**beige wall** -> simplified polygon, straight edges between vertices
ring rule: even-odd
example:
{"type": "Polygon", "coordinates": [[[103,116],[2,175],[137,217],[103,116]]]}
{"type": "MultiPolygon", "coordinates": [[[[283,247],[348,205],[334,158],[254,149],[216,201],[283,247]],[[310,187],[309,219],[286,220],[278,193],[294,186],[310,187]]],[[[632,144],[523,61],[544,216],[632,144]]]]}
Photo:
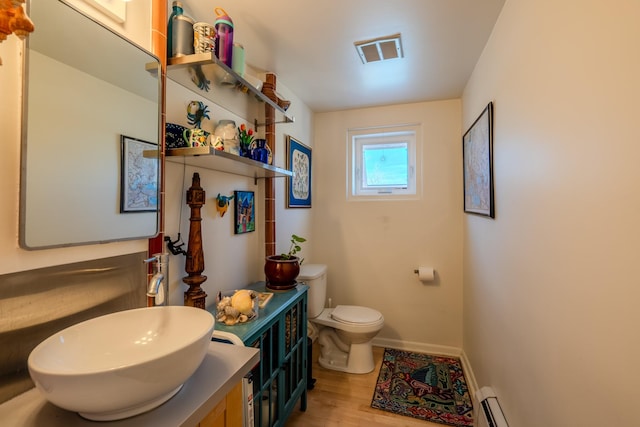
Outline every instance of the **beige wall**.
{"type": "MultiPolygon", "coordinates": [[[[9,36],[0,46],[0,56],[4,64],[0,67],[0,91],[2,98],[0,105],[0,137],[3,153],[0,157],[0,207],[0,274],[29,270],[36,268],[142,251],[147,250],[147,240],[132,241],[80,247],[32,251],[26,251],[18,248],[18,233],[20,170],[20,140],[22,73],[22,43],[16,36],[9,36]]],[[[94,11],[83,2],[77,1],[78,6],[82,8],[143,47],[150,49],[150,10],[148,1],[133,2],[128,5],[128,23],[125,28],[94,11]]],[[[56,163],[52,162],[52,173],[56,163]]],[[[2,290],[0,286],[0,298],[2,290]]]]}
{"type": "Polygon", "coordinates": [[[640,5],[636,0],[624,0],[614,3],[547,0],[508,0],[463,96],[463,129],[467,128],[490,100],[495,102],[495,146],[496,220],[489,220],[473,216],[464,216],[464,348],[480,385],[493,385],[511,425],[523,427],[608,426],[640,426],[640,415],[637,410],[640,350],[637,328],[640,324],[638,266],[640,231],[638,216],[640,209],[640,146],[637,135],[640,91],[640,28],[637,23],[640,5]]]}
{"type": "Polygon", "coordinates": [[[378,342],[392,342],[397,346],[441,348],[444,352],[462,347],[462,222],[461,203],[462,198],[461,159],[461,104],[459,100],[410,104],[317,114],[315,126],[314,169],[314,206],[312,219],[314,230],[314,257],[306,262],[328,264],[328,294],[334,304],[352,304],[368,306],[379,310],[385,316],[385,326],[378,336],[378,342]],[[347,129],[352,128],[400,124],[420,123],[422,127],[423,197],[416,201],[346,201],[347,129]],[[412,271],[422,265],[435,267],[438,281],[424,285],[412,271]]]}

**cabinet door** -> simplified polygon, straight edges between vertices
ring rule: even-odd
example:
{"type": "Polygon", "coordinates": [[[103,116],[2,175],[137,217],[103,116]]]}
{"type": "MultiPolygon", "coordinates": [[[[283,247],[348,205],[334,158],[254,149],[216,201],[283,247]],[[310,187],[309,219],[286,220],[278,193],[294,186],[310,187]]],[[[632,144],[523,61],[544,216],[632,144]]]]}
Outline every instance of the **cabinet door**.
{"type": "Polygon", "coordinates": [[[283,314],[284,334],[284,339],[282,344],[280,389],[282,392],[281,400],[285,416],[291,413],[298,399],[302,397],[301,407],[302,411],[306,409],[307,338],[306,307],[306,298],[301,297],[283,314]]]}
{"type": "Polygon", "coordinates": [[[225,427],[226,397],[216,405],[212,411],[203,418],[199,424],[199,427],[225,427]]]}
{"type": "Polygon", "coordinates": [[[273,426],[278,421],[280,412],[278,405],[277,392],[277,379],[280,371],[279,352],[281,338],[279,319],[275,319],[266,329],[257,340],[250,344],[254,347],[260,348],[261,354],[261,363],[252,370],[254,401],[254,416],[255,426],[273,426]]]}
{"type": "Polygon", "coordinates": [[[261,352],[261,363],[252,370],[252,375],[254,399],[254,427],[283,427],[287,418],[295,406],[298,400],[301,399],[301,410],[306,410],[307,325],[306,306],[306,286],[304,291],[290,297],[273,318],[244,344],[258,348],[261,352]]]}
{"type": "Polygon", "coordinates": [[[243,403],[242,382],[240,382],[223,398],[203,420],[199,423],[199,427],[243,427],[243,403]]]}

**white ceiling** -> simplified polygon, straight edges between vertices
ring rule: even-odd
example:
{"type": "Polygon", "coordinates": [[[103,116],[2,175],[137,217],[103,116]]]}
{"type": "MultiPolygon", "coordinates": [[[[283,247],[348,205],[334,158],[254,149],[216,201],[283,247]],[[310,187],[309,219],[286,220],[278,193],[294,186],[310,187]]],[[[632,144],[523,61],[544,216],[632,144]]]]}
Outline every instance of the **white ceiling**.
{"type": "Polygon", "coordinates": [[[234,0],[227,3],[207,0],[183,0],[185,12],[197,21],[215,22],[214,7],[223,7],[234,21],[234,41],[244,45],[247,64],[257,69],[274,72],[279,81],[291,90],[315,112],[321,112],[402,103],[459,98],[503,6],[504,0],[234,0]],[[367,64],[362,64],[353,42],[390,35],[401,32],[405,58],[367,64]]]}

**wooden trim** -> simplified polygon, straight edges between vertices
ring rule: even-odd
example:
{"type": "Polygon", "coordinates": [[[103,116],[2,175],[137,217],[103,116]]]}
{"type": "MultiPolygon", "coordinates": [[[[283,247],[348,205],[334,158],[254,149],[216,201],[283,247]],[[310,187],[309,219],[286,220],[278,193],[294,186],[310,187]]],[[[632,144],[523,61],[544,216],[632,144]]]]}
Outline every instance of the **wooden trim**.
{"type": "MultiPolygon", "coordinates": [[[[152,0],[151,9],[152,20],[151,37],[151,51],[160,59],[161,67],[161,73],[160,78],[162,82],[161,103],[161,111],[160,136],[159,140],[161,153],[160,160],[161,179],[160,184],[159,207],[159,234],[155,237],[148,240],[148,250],[149,256],[158,253],[164,252],[164,228],[165,196],[165,150],[164,131],[166,120],[166,65],[167,61],[166,54],[167,39],[166,34],[167,10],[167,4],[166,0],[152,0]]],[[[148,272],[150,275],[152,266],[150,262],[148,272]]]]}
{"type": "MultiPolygon", "coordinates": [[[[273,178],[267,178],[265,181],[265,256],[275,255],[276,245],[276,235],[275,182],[273,178]]],[[[265,103],[265,117],[266,121],[265,132],[265,138],[272,151],[273,158],[276,159],[276,141],[275,134],[276,130],[275,121],[275,113],[274,108],[265,103]]],[[[273,90],[265,94],[273,101],[277,103],[277,97],[275,96],[276,82],[276,78],[275,74],[267,73],[265,83],[273,87],[273,90]]]]}

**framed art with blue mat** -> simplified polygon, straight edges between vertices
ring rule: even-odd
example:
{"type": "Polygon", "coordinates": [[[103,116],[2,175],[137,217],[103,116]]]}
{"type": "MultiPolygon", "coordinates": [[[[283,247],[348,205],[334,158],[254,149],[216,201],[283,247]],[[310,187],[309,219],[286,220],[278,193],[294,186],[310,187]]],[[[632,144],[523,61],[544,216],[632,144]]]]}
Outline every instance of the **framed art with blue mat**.
{"type": "Polygon", "coordinates": [[[370,407],[431,422],[458,427],[473,427],[473,409],[471,396],[465,379],[460,359],[454,357],[426,354],[386,348],[384,353],[379,375],[370,407]]]}
{"type": "Polygon", "coordinates": [[[291,136],[287,136],[287,169],[293,172],[293,177],[287,177],[287,208],[311,208],[311,198],[312,182],[311,178],[312,168],[312,149],[291,136]]]}
{"type": "Polygon", "coordinates": [[[234,234],[242,234],[255,231],[255,201],[254,192],[250,191],[234,191],[235,206],[234,215],[235,221],[234,234]]]}

